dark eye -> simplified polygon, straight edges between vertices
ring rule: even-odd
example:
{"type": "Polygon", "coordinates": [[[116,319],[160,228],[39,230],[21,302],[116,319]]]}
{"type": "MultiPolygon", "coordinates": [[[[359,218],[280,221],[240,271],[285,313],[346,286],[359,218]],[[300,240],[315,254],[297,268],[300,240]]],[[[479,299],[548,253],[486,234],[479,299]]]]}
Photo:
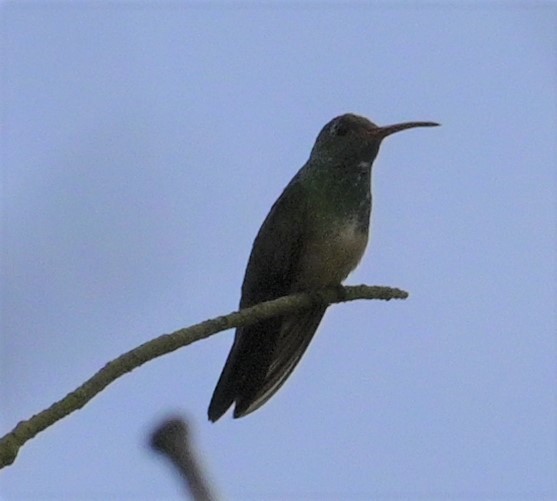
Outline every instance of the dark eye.
{"type": "Polygon", "coordinates": [[[331,134],[338,136],[344,136],[348,133],[349,129],[346,123],[342,121],[337,121],[339,122],[334,123],[331,129],[331,134]]]}

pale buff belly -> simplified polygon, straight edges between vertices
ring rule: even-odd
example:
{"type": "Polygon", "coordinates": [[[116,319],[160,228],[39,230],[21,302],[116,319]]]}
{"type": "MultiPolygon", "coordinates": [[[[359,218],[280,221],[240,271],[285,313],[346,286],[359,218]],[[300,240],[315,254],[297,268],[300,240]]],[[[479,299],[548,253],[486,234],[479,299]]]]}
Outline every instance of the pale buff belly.
{"type": "Polygon", "coordinates": [[[295,289],[307,289],[340,284],[358,264],[364,253],[368,240],[368,235],[359,228],[357,222],[353,221],[335,228],[331,228],[325,232],[314,234],[306,243],[303,248],[298,277],[295,289]]]}

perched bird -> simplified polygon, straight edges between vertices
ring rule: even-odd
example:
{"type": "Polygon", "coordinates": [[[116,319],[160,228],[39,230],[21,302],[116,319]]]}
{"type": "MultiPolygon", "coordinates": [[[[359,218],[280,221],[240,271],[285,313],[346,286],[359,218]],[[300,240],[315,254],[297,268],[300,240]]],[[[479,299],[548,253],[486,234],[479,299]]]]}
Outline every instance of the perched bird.
{"type": "MultiPolygon", "coordinates": [[[[414,127],[438,126],[433,122],[412,122],[380,127],[363,117],[345,113],[328,122],[319,133],[308,160],[286,187],[267,215],[254,242],[243,282],[240,307],[245,308],[295,292],[339,285],[358,264],[365,250],[368,241],[371,206],[371,169],[382,141],[388,135],[414,127]]],[[[276,317],[236,330],[234,342],[213,394],[208,411],[209,420],[216,421],[234,404],[234,418],[242,417],[256,410],[274,395],[293,371],[307,348],[328,306],[317,306],[311,309],[291,315],[276,317]]]]}

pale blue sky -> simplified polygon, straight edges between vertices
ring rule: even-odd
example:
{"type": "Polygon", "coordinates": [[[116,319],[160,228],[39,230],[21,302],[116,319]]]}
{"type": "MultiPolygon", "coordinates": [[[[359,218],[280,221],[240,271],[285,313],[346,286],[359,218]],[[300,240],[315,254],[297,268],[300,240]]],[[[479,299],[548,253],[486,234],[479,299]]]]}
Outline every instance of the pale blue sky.
{"type": "Polygon", "coordinates": [[[207,423],[206,407],[232,341],[232,330],[150,363],[115,383],[85,407],[26,444],[14,465],[0,474],[0,497],[10,499],[181,499],[181,486],[168,467],[146,448],[147,433],[163,415],[185,411],[194,421],[196,442],[219,491],[226,499],[544,499],[557,499],[557,321],[556,310],[557,8],[554,2],[394,3],[293,2],[289,3],[90,3],[12,2],[1,5],[1,107],[0,128],[2,174],[0,421],[3,433],[66,394],[115,356],[155,336],[235,309],[251,243],[272,202],[306,159],[319,129],[335,115],[353,111],[381,124],[412,120],[437,120],[443,127],[404,132],[386,140],[374,166],[372,240],[362,264],[347,282],[398,286],[412,293],[407,302],[356,302],[331,308],[305,358],[283,389],[264,408],[244,419],[207,423]]]}

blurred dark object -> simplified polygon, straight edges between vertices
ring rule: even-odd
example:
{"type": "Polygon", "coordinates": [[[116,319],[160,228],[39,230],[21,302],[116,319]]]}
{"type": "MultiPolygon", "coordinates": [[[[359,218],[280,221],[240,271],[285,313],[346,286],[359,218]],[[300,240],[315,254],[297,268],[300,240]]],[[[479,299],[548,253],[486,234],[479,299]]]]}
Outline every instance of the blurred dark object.
{"type": "Polygon", "coordinates": [[[200,467],[198,459],[190,440],[190,428],[187,422],[183,419],[179,417],[173,417],[165,420],[156,428],[151,437],[150,444],[154,450],[166,456],[176,468],[185,482],[187,491],[195,501],[215,501],[215,497],[200,467]]]}

